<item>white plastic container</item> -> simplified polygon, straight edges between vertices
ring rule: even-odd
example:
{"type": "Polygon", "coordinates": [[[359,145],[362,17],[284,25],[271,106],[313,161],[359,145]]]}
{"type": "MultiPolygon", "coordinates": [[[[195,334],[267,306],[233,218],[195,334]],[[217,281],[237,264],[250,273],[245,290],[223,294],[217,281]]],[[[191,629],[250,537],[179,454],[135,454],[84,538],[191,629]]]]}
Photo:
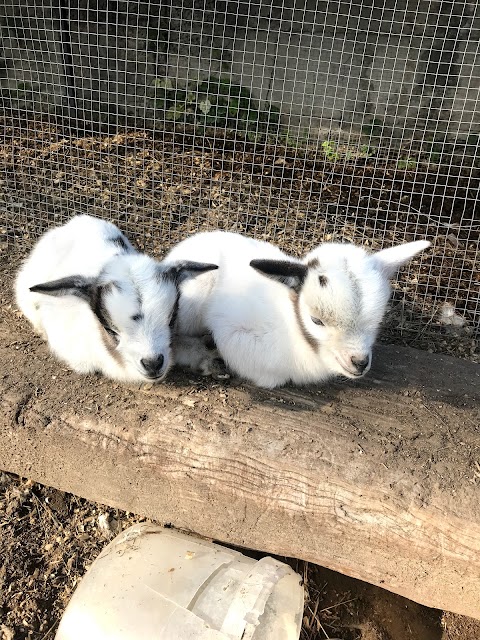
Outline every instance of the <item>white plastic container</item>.
{"type": "Polygon", "coordinates": [[[289,566],[269,557],[256,561],[242,554],[204,540],[150,524],[139,524],[131,527],[119,535],[101,552],[76,589],[60,623],[55,640],[298,640],[302,621],[304,593],[300,577],[289,566]]]}

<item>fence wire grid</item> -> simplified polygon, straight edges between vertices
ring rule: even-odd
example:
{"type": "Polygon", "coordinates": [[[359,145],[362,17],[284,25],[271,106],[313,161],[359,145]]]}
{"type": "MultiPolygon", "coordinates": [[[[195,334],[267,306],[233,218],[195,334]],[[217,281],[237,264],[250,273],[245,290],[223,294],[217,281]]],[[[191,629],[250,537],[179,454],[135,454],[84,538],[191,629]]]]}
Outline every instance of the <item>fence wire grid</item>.
{"type": "Polygon", "coordinates": [[[294,255],[301,255],[321,241],[353,241],[374,249],[416,239],[431,239],[434,247],[399,274],[385,331],[389,338],[474,358],[478,357],[480,278],[479,238],[480,228],[480,10],[474,2],[404,0],[255,2],[202,0],[130,1],[6,0],[1,7],[0,96],[2,109],[0,143],[0,240],[4,247],[26,250],[48,226],[62,223],[77,212],[113,219],[141,248],[161,257],[172,244],[197,231],[218,228],[244,233],[273,242],[294,255]]]}

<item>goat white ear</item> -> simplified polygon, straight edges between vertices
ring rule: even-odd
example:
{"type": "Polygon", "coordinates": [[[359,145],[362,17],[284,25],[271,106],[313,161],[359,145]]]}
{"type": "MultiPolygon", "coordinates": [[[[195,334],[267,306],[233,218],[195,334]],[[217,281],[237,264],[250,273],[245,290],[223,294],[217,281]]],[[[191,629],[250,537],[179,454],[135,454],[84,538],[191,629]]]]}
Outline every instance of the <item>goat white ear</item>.
{"type": "Polygon", "coordinates": [[[79,275],[75,275],[43,283],[30,287],[29,291],[57,297],[72,295],[90,302],[95,282],[93,278],[89,278],[79,275]]]}
{"type": "Polygon", "coordinates": [[[399,269],[416,255],[431,246],[431,242],[421,240],[400,245],[379,251],[373,254],[373,260],[377,267],[389,278],[393,277],[399,269]]]}
{"type": "Polygon", "coordinates": [[[269,278],[281,283],[298,292],[302,287],[308,271],[308,266],[296,262],[284,260],[255,259],[250,262],[250,266],[263,275],[269,278]]]}

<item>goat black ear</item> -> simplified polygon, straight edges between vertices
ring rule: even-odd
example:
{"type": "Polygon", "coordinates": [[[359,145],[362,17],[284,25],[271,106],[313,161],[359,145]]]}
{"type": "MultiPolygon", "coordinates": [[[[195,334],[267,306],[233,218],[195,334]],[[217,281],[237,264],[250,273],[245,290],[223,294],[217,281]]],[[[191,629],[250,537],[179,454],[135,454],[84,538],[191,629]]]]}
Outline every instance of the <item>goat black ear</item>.
{"type": "Polygon", "coordinates": [[[285,260],[254,259],[250,262],[250,266],[263,275],[289,287],[298,293],[301,289],[305,280],[309,268],[301,263],[285,260]]]}
{"type": "Polygon", "coordinates": [[[123,234],[119,232],[118,234],[108,239],[108,242],[112,243],[116,247],[117,247],[120,253],[130,253],[133,251],[133,247],[127,238],[123,234]]]}
{"type": "Polygon", "coordinates": [[[43,283],[30,287],[30,292],[40,293],[51,296],[60,297],[73,295],[90,303],[94,288],[94,279],[85,277],[80,275],[75,275],[43,283]]]}
{"type": "Polygon", "coordinates": [[[162,272],[162,278],[170,279],[178,284],[189,278],[199,275],[205,272],[218,269],[218,265],[214,264],[185,260],[174,263],[162,272]]]}

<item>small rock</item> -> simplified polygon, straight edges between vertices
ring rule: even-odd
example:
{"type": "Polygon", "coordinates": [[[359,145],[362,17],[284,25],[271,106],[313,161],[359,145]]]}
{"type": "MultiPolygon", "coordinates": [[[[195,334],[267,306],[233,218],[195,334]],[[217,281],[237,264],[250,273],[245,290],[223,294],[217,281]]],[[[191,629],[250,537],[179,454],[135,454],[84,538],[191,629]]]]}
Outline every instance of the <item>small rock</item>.
{"type": "Polygon", "coordinates": [[[446,239],[450,245],[456,248],[460,248],[462,246],[458,238],[453,233],[449,233],[451,234],[448,234],[446,239]]]}
{"type": "Polygon", "coordinates": [[[103,534],[107,537],[111,537],[112,531],[110,517],[108,513],[103,513],[98,516],[97,521],[98,527],[103,534]]]}
{"type": "Polygon", "coordinates": [[[444,325],[448,325],[458,327],[463,327],[466,323],[465,317],[457,313],[453,305],[449,302],[445,302],[442,306],[439,315],[439,319],[440,323],[444,325]]]}
{"type": "Polygon", "coordinates": [[[14,640],[14,632],[11,628],[6,626],[2,624],[0,627],[0,631],[1,637],[0,635],[1,640],[14,640]]]}
{"type": "Polygon", "coordinates": [[[46,502],[54,512],[65,515],[68,513],[68,508],[67,506],[64,492],[51,488],[46,491],[47,495],[45,499],[46,502]]]}
{"type": "Polygon", "coordinates": [[[322,406],[321,407],[321,411],[326,414],[329,415],[333,414],[336,410],[332,403],[329,403],[322,406]]]}

